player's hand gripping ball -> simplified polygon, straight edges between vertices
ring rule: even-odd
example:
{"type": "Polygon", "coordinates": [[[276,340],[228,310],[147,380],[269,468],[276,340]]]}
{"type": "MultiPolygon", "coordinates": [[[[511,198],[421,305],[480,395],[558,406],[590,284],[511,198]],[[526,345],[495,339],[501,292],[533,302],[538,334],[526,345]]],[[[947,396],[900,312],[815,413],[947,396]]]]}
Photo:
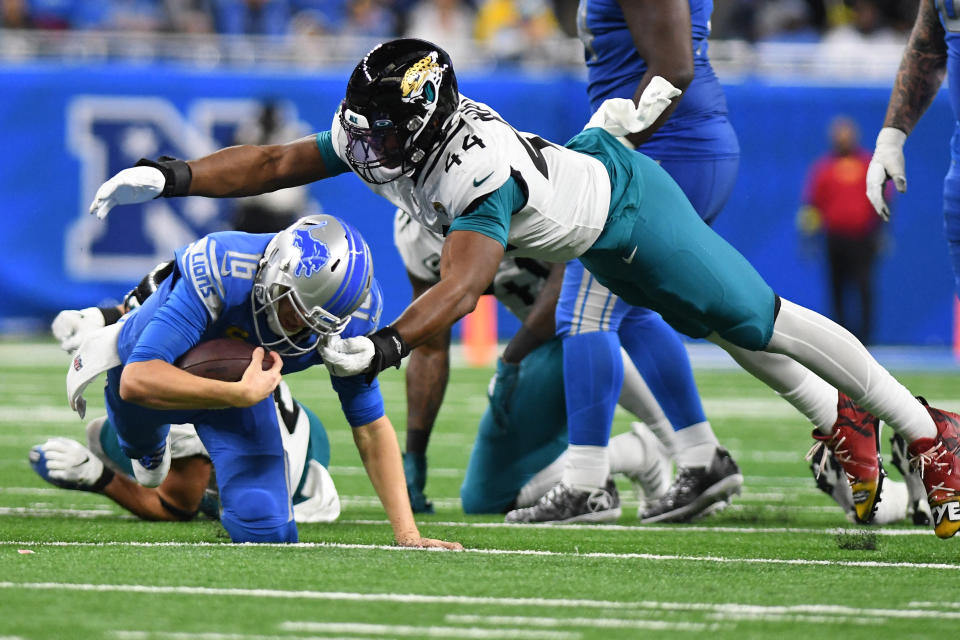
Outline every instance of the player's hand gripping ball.
{"type": "MultiPolygon", "coordinates": [[[[173,363],[178,367],[196,376],[228,382],[239,382],[251,361],[253,352],[256,347],[243,341],[225,338],[219,338],[199,343],[183,354],[173,363]]],[[[269,370],[273,363],[273,354],[266,353],[262,365],[263,370],[269,370]]]]}

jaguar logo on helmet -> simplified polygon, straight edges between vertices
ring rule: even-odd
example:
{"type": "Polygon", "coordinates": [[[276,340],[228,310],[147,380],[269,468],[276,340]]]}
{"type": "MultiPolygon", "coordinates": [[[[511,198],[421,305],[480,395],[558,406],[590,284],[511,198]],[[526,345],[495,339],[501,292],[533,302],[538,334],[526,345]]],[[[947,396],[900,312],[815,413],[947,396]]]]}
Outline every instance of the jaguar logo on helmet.
{"type": "Polygon", "coordinates": [[[431,53],[413,64],[405,73],[401,82],[401,95],[404,102],[422,101],[427,104],[432,104],[437,98],[438,94],[437,87],[441,84],[444,67],[437,63],[438,55],[436,51],[431,53]]]}
{"type": "Polygon", "coordinates": [[[327,264],[330,254],[329,249],[325,243],[314,238],[313,233],[326,225],[326,221],[309,228],[296,230],[293,234],[293,245],[302,251],[294,272],[295,277],[309,277],[327,264]]]}

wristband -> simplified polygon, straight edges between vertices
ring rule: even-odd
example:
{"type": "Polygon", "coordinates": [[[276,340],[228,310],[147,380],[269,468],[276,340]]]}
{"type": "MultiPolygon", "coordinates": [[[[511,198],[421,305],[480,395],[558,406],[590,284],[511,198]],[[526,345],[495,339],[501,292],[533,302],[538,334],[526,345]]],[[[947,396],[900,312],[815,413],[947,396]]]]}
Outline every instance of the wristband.
{"type": "Polygon", "coordinates": [[[188,195],[192,176],[192,171],[186,162],[169,156],[162,156],[155,161],[142,157],[134,166],[148,166],[157,169],[163,173],[165,181],[164,189],[161,194],[162,197],[175,197],[188,195]]]}
{"type": "Polygon", "coordinates": [[[91,486],[89,490],[100,494],[106,486],[114,479],[115,472],[104,464],[103,471],[97,481],[91,486]]]}
{"type": "Polygon", "coordinates": [[[367,383],[371,383],[378,373],[391,366],[399,368],[402,358],[410,353],[410,349],[398,332],[391,326],[387,326],[368,336],[374,346],[375,352],[370,365],[365,373],[367,383]]]}

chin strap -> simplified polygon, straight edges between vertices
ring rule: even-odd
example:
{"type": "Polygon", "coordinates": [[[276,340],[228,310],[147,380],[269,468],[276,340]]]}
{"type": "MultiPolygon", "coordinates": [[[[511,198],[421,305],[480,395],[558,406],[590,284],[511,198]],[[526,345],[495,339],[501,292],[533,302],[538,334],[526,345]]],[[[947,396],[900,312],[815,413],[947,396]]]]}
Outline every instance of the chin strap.
{"type": "Polygon", "coordinates": [[[396,330],[391,326],[387,326],[368,336],[374,347],[373,359],[365,373],[367,382],[371,383],[376,377],[378,373],[391,366],[399,368],[402,359],[410,353],[410,348],[396,330]]]}

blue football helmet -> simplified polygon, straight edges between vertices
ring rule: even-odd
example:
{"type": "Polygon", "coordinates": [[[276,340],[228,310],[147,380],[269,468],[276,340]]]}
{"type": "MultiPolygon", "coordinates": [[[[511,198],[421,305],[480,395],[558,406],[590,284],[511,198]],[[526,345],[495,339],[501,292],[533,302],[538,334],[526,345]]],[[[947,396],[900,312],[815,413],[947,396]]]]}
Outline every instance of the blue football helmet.
{"type": "Polygon", "coordinates": [[[305,353],[316,347],[315,337],[335,335],[343,331],[353,314],[367,298],[373,281],[373,265],[371,251],[359,232],[345,221],[331,215],[316,215],[302,218],[275,236],[267,246],[259,265],[251,295],[255,329],[261,345],[284,355],[297,355],[305,353]],[[280,319],[280,309],[286,300],[303,328],[292,332],[285,329],[280,319]],[[263,325],[278,338],[270,340],[263,325]]]}

